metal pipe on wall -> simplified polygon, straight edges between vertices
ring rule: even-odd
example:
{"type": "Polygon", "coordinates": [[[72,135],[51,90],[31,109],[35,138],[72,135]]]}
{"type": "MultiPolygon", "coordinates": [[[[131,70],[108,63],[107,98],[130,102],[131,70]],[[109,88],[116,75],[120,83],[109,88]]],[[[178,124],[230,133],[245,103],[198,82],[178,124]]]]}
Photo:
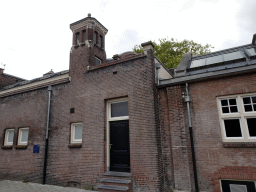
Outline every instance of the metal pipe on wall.
{"type": "Polygon", "coordinates": [[[50,114],[51,98],[52,88],[51,84],[48,88],[48,102],[47,117],[47,122],[46,133],[45,148],[44,166],[43,173],[43,184],[45,184],[46,178],[46,174],[47,162],[48,148],[48,144],[49,128],[50,114]]]}
{"type": "Polygon", "coordinates": [[[194,142],[192,127],[191,121],[190,106],[191,98],[189,94],[188,87],[188,83],[186,83],[186,91],[185,95],[183,95],[184,100],[187,104],[188,120],[189,126],[189,130],[191,146],[192,159],[193,167],[194,176],[195,188],[196,192],[199,192],[198,180],[197,173],[196,162],[195,155],[194,142]]]}

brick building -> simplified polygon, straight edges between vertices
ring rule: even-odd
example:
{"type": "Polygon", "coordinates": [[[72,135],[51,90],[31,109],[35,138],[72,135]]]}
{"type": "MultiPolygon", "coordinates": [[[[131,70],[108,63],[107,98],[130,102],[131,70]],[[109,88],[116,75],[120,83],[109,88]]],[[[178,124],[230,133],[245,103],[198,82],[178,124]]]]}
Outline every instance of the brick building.
{"type": "Polygon", "coordinates": [[[56,73],[50,72],[39,78],[27,81],[19,79],[0,84],[0,140],[2,144],[0,152],[0,178],[23,180],[34,182],[70,186],[107,191],[219,191],[223,188],[223,192],[241,190],[255,191],[254,181],[256,181],[255,156],[256,95],[255,76],[256,51],[255,36],[251,44],[200,56],[193,56],[189,53],[185,54],[177,69],[171,74],[153,54],[153,43],[147,42],[142,44],[143,54],[128,52],[118,55],[114,55],[112,59],[107,59],[105,49],[105,36],[108,31],[99,21],[89,15],[87,17],[70,25],[73,35],[73,43],[70,53],[70,65],[69,70],[56,73]]]}

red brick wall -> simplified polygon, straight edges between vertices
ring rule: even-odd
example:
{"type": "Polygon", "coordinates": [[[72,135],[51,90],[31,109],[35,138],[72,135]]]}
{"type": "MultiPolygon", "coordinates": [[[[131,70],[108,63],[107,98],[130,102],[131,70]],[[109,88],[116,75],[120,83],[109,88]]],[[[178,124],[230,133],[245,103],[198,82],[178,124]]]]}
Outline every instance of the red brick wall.
{"type": "Polygon", "coordinates": [[[22,79],[18,78],[7,75],[3,73],[2,75],[0,72],[0,89],[1,89],[6,86],[14,84],[21,81],[25,81],[22,79]]]}
{"type": "MultiPolygon", "coordinates": [[[[189,84],[189,89],[192,99],[191,105],[192,125],[194,136],[195,151],[200,191],[220,191],[219,179],[255,180],[255,147],[224,147],[223,145],[217,105],[216,97],[230,95],[256,92],[256,88],[255,84],[256,78],[256,74],[247,74],[243,75],[223,78],[198,82],[189,84]]],[[[170,132],[170,136],[165,138],[166,145],[172,146],[172,151],[165,150],[166,159],[165,164],[166,172],[173,172],[173,176],[168,176],[169,180],[174,179],[174,187],[185,190],[191,185],[193,189],[193,178],[191,164],[191,160],[189,134],[185,127],[188,127],[186,113],[187,115],[186,106],[181,97],[181,93],[185,91],[181,86],[166,87],[168,98],[167,102],[169,109],[169,114],[166,111],[166,97],[163,96],[165,91],[161,90],[163,94],[160,95],[160,101],[162,97],[162,103],[160,106],[162,123],[166,133],[170,132]],[[168,156],[172,158],[173,168],[169,164],[168,156]],[[186,181],[190,180],[191,184],[182,184],[181,180],[186,181]],[[169,127],[167,125],[169,120],[169,127]],[[188,160],[190,165],[188,167],[188,160]],[[190,169],[190,178],[189,176],[190,169]]]]}
{"type": "Polygon", "coordinates": [[[28,180],[32,182],[41,182],[42,178],[44,157],[45,131],[46,123],[47,105],[48,97],[48,93],[47,89],[41,89],[39,90],[7,97],[3,98],[0,98],[0,123],[1,121],[0,130],[0,141],[2,147],[4,140],[4,133],[6,128],[15,128],[14,142],[14,146],[17,146],[18,129],[24,127],[29,127],[29,137],[27,149],[17,149],[13,147],[12,149],[0,149],[0,175],[1,179],[9,179],[28,180]],[[34,154],[33,152],[33,145],[40,145],[40,154],[34,154]]]}
{"type": "MultiPolygon", "coordinates": [[[[86,45],[73,48],[70,58],[70,69],[71,81],[70,83],[53,86],[50,122],[48,163],[47,170],[47,178],[46,183],[52,184],[66,185],[70,181],[81,182],[82,186],[96,185],[100,178],[106,170],[106,100],[123,97],[128,97],[130,139],[130,149],[131,171],[134,191],[160,191],[161,180],[160,177],[161,171],[159,168],[159,151],[157,147],[159,144],[159,137],[157,134],[156,107],[154,104],[156,93],[154,89],[155,84],[154,80],[155,70],[153,63],[153,53],[148,51],[149,56],[141,57],[137,59],[127,60],[114,65],[87,71],[87,66],[90,64],[87,58],[90,56],[90,49],[86,45]],[[83,142],[81,148],[69,148],[70,140],[70,124],[74,122],[83,122],[83,142]],[[75,108],[75,113],[70,114],[70,108],[75,108]],[[116,70],[118,74],[113,74],[116,70]]],[[[28,176],[28,181],[40,182],[42,178],[43,167],[44,147],[48,94],[46,88],[39,91],[34,91],[16,95],[0,99],[0,104],[7,104],[1,110],[0,122],[6,122],[0,126],[0,131],[3,135],[5,127],[16,128],[23,126],[29,126],[31,131],[29,138],[28,148],[22,151],[14,149],[8,150],[1,150],[1,156],[0,161],[2,178],[18,178],[20,174],[28,176]],[[41,146],[39,154],[32,154],[32,148],[35,143],[41,146]],[[12,163],[9,162],[11,158],[12,163]]]]}

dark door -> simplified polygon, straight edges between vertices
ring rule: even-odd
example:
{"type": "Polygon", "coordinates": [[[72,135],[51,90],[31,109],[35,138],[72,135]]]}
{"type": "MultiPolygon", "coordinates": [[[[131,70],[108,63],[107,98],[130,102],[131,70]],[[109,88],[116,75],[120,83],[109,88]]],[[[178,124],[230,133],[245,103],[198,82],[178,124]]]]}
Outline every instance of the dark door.
{"type": "Polygon", "coordinates": [[[129,120],[126,120],[122,121],[116,121],[110,122],[110,144],[111,146],[110,151],[110,171],[129,172],[130,172],[130,160],[129,139],[129,120]]]}

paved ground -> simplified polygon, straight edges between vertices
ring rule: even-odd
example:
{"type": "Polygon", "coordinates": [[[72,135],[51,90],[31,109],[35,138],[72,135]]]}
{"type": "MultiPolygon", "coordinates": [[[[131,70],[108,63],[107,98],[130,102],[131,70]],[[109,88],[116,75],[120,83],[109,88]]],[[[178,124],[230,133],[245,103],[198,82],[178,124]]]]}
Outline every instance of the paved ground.
{"type": "Polygon", "coordinates": [[[31,182],[25,183],[24,183],[20,181],[14,181],[4,180],[0,180],[0,192],[93,192],[89,190],[77,189],[78,188],[63,187],[51,185],[45,185],[34,183],[29,183],[31,182]]]}

